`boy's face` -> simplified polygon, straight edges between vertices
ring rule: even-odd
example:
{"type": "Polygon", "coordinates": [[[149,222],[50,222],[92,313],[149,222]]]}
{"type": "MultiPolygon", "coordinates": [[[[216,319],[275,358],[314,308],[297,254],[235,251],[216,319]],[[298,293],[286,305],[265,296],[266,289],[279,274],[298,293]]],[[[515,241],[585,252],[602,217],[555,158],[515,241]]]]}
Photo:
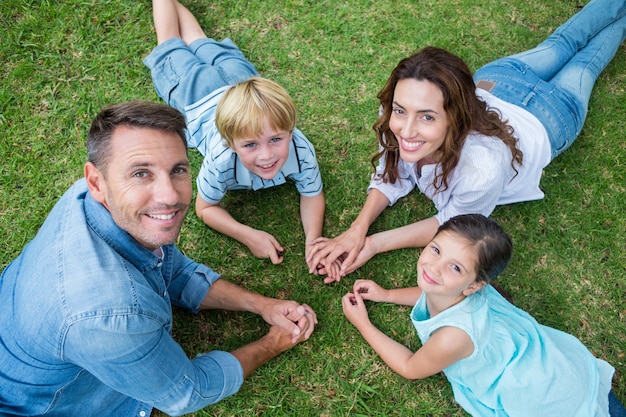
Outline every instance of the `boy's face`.
{"type": "Polygon", "coordinates": [[[292,139],[292,132],[272,129],[266,121],[264,132],[260,137],[244,137],[233,140],[232,150],[237,154],[245,168],[256,175],[266,180],[274,178],[278,173],[287,160],[289,155],[289,145],[292,139]]]}

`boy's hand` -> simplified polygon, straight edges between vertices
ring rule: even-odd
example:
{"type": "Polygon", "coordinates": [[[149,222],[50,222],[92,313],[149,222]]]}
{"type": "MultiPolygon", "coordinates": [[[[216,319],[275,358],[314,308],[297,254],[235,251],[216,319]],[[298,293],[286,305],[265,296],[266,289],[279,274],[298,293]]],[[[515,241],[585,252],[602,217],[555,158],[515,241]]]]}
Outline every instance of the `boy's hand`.
{"type": "Polygon", "coordinates": [[[254,255],[259,258],[269,258],[273,264],[280,264],[284,259],[284,249],[272,235],[266,232],[258,230],[251,231],[245,243],[254,255]]]}

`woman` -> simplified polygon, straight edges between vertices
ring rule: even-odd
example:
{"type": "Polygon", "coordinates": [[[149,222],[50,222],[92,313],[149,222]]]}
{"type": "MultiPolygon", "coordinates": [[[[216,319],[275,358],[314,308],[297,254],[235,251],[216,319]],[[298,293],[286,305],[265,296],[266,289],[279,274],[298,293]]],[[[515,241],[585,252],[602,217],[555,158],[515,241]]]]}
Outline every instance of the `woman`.
{"type": "Polygon", "coordinates": [[[572,144],[582,130],[592,89],[599,75],[612,59],[624,39],[626,30],[626,8],[624,0],[593,0],[534,49],[487,64],[473,75],[461,59],[442,49],[427,47],[400,62],[379,94],[381,114],[374,126],[381,149],[372,162],[377,165],[368,190],[368,196],[363,208],[348,230],[333,239],[321,238],[314,241],[307,260],[312,273],[328,274],[324,282],[332,282],[353,271],[378,253],[405,247],[422,247],[430,241],[439,226],[454,215],[478,213],[488,216],[499,205],[544,198],[539,183],[543,168],[572,144]],[[435,216],[398,228],[366,236],[369,227],[385,208],[416,187],[432,200],[439,212],[435,216]],[[338,259],[342,260],[340,272],[325,269],[338,259]]]}

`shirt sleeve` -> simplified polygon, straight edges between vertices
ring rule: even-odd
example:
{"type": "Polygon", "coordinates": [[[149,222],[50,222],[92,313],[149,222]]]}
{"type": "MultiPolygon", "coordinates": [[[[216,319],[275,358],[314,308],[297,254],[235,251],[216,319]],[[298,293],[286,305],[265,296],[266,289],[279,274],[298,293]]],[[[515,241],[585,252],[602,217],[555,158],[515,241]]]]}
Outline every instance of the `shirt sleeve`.
{"type": "Polygon", "coordinates": [[[227,181],[218,169],[214,161],[211,160],[210,156],[206,156],[203,161],[199,172],[196,181],[198,196],[208,203],[213,204],[218,204],[226,194],[228,185],[227,181]]]}
{"type": "Polygon", "coordinates": [[[398,178],[395,183],[385,182],[382,181],[381,175],[384,171],[386,163],[386,158],[384,155],[379,161],[375,174],[371,178],[367,191],[369,193],[371,189],[376,189],[386,196],[389,201],[390,201],[389,206],[393,205],[401,198],[407,195],[415,188],[417,181],[415,163],[408,163],[402,160],[399,161],[398,166],[398,178]]]}
{"type": "Polygon", "coordinates": [[[116,311],[109,314],[78,318],[70,323],[63,339],[62,352],[64,359],[85,369],[101,382],[121,393],[157,408],[171,415],[185,414],[202,408],[237,392],[243,382],[243,370],[237,359],[228,352],[214,351],[189,359],[184,351],[168,332],[167,324],[159,320],[159,315],[140,308],[133,311],[116,311]]]}
{"type": "Polygon", "coordinates": [[[194,313],[199,313],[201,303],[210,289],[211,285],[221,276],[205,265],[196,262],[183,255],[174,245],[164,247],[166,255],[173,257],[171,274],[172,278],[168,286],[168,293],[173,304],[186,309],[194,313]]]}
{"type": "Polygon", "coordinates": [[[322,192],[323,186],[321,174],[313,145],[304,135],[303,133],[296,128],[293,133],[293,139],[300,170],[301,171],[290,176],[295,181],[298,192],[302,195],[308,197],[316,196],[322,192]]]}

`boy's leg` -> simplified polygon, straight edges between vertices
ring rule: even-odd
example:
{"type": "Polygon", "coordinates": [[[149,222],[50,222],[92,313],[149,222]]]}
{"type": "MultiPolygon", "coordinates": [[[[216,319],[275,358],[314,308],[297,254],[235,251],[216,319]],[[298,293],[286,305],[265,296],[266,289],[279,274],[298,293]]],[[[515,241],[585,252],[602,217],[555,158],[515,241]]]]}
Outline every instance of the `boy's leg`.
{"type": "Polygon", "coordinates": [[[178,20],[180,35],[187,45],[190,45],[195,40],[207,37],[199,23],[193,14],[184,6],[176,0],[172,0],[175,4],[178,20]]]}
{"type": "Polygon", "coordinates": [[[205,34],[199,23],[193,14],[184,6],[176,0],[153,0],[153,18],[157,39],[157,43],[160,44],[172,38],[182,38],[185,42],[188,45],[197,39],[206,38],[205,34]]]}
{"type": "Polygon", "coordinates": [[[531,50],[516,54],[509,57],[520,61],[527,65],[544,81],[549,81],[582,49],[595,37],[607,27],[622,19],[626,14],[626,3],[622,0],[591,0],[586,6],[553,32],[547,39],[531,50]]]}
{"type": "Polygon", "coordinates": [[[161,44],[167,40],[173,38],[181,38],[177,10],[173,0],[152,0],[153,12],[153,20],[157,37],[157,44],[161,44]]]}

